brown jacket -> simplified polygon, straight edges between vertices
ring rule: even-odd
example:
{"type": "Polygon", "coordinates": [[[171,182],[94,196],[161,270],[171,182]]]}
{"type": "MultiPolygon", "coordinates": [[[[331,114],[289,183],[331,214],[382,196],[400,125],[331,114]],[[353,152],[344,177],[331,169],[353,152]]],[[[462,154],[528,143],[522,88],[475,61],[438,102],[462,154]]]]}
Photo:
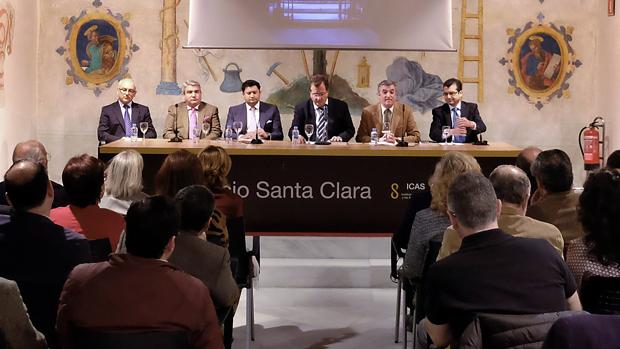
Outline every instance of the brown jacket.
{"type": "MultiPolygon", "coordinates": [[[[405,131],[406,133],[404,140],[407,142],[420,142],[420,134],[415,121],[412,108],[396,101],[394,105],[392,119],[390,126],[390,130],[399,140],[405,131]]],[[[381,137],[382,123],[382,118],[381,105],[378,103],[364,108],[362,112],[360,124],[357,131],[356,140],[359,143],[366,143],[370,142],[370,135],[372,128],[376,128],[379,133],[379,137],[381,137]]]]}
{"type": "Polygon", "coordinates": [[[557,227],[561,232],[565,242],[569,242],[574,239],[583,236],[583,229],[578,218],[577,209],[579,198],[579,194],[572,191],[549,194],[529,207],[526,214],[529,217],[545,222],[550,223],[557,227]]]}

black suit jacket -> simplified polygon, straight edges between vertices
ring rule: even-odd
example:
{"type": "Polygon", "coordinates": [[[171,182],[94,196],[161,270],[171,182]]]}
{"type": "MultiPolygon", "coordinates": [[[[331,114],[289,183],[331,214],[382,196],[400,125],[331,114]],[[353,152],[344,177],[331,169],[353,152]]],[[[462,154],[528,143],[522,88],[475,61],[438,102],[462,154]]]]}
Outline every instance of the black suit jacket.
{"type": "MultiPolygon", "coordinates": [[[[450,107],[446,102],[443,105],[432,110],[433,119],[431,124],[429,136],[433,140],[437,142],[442,142],[442,126],[448,126],[452,127],[451,112],[450,107]]],[[[471,129],[467,129],[466,142],[469,143],[477,140],[477,135],[486,131],[486,126],[482,120],[478,110],[477,104],[465,102],[461,101],[461,117],[464,117],[476,123],[476,130],[471,129]]],[[[449,137],[447,141],[451,141],[451,137],[449,137]]]]}
{"type": "MultiPolygon", "coordinates": [[[[69,204],[68,198],[63,186],[53,181],[51,181],[54,192],[54,199],[52,204],[52,208],[68,206],[69,204]]],[[[6,199],[5,195],[6,191],[5,183],[3,180],[0,184],[0,205],[9,205],[6,199]]]]}
{"type": "MultiPolygon", "coordinates": [[[[117,100],[109,105],[102,107],[98,129],[98,141],[108,143],[120,139],[126,135],[125,125],[121,108],[117,100]]],[[[148,107],[134,102],[131,103],[131,115],[132,123],[135,123],[139,127],[139,122],[148,122],[149,127],[146,133],[146,138],[158,138],[154,128],[148,107]]],[[[141,131],[138,129],[138,137],[142,137],[141,131]]]]}
{"type": "MultiPolygon", "coordinates": [[[[334,136],[340,136],[344,142],[348,142],[355,134],[355,130],[347,104],[343,101],[330,97],[328,100],[328,114],[327,129],[328,139],[334,136]]],[[[315,131],[311,137],[311,140],[316,140],[316,118],[313,101],[309,99],[302,103],[298,104],[295,108],[292,125],[288,133],[290,139],[294,125],[298,127],[301,136],[307,140],[304,130],[305,124],[313,124],[315,127],[315,131]]]]}

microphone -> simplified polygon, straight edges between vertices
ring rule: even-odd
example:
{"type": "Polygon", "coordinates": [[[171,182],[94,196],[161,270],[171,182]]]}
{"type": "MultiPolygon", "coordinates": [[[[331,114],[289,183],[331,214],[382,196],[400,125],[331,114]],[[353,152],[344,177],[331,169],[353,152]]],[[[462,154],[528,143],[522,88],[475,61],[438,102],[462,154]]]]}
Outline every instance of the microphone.
{"type": "MultiPolygon", "coordinates": [[[[256,124],[255,133],[255,137],[256,138],[252,139],[251,144],[263,144],[263,142],[260,138],[259,140],[258,131],[260,125],[259,122],[260,117],[259,116],[256,120],[255,118],[256,124]]],[[[256,108],[254,107],[255,108],[254,111],[256,111],[256,108]]],[[[255,114],[256,116],[256,113],[255,114]]]]}
{"type": "Polygon", "coordinates": [[[403,123],[403,130],[401,136],[401,140],[396,142],[398,143],[395,145],[398,147],[408,147],[408,142],[406,142],[404,141],[404,137],[406,130],[407,124],[406,126],[405,111],[405,106],[403,103],[402,107],[403,123]]]}
{"type": "Polygon", "coordinates": [[[173,131],[175,135],[173,138],[171,138],[169,142],[176,142],[174,143],[182,142],[182,140],[178,135],[179,131],[178,130],[178,103],[176,103],[175,106],[176,110],[174,122],[174,127],[173,131]]]}

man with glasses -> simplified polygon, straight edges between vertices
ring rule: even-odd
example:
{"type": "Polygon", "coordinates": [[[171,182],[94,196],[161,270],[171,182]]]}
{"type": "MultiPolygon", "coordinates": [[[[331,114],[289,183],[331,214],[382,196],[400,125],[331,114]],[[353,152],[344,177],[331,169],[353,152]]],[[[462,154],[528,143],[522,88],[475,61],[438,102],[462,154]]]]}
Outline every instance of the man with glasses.
{"type": "Polygon", "coordinates": [[[470,143],[476,141],[478,134],[482,133],[486,131],[486,126],[482,120],[479,113],[477,104],[462,101],[463,94],[462,89],[462,82],[454,78],[446,80],[443,84],[443,96],[446,103],[432,110],[433,119],[431,124],[429,136],[433,140],[437,142],[445,141],[442,135],[442,129],[446,126],[450,127],[447,141],[452,141],[455,143],[470,143]]]}
{"type": "Polygon", "coordinates": [[[118,100],[102,108],[98,128],[98,139],[101,144],[108,143],[119,139],[123,137],[130,137],[133,123],[138,127],[141,122],[147,122],[149,127],[143,136],[141,131],[138,129],[138,137],[153,138],[158,137],[153,126],[152,121],[148,107],[134,102],[133,100],[137,92],[136,87],[132,79],[126,78],[119,81],[118,86],[118,100]]]}
{"type": "Polygon", "coordinates": [[[310,99],[299,104],[295,108],[292,125],[288,133],[291,138],[293,128],[297,126],[300,133],[300,141],[303,143],[308,141],[304,128],[306,124],[312,124],[315,128],[310,140],[321,142],[347,142],[354,136],[355,132],[348,106],[345,102],[328,96],[329,82],[327,76],[323,75],[313,75],[310,80],[310,99]]]}

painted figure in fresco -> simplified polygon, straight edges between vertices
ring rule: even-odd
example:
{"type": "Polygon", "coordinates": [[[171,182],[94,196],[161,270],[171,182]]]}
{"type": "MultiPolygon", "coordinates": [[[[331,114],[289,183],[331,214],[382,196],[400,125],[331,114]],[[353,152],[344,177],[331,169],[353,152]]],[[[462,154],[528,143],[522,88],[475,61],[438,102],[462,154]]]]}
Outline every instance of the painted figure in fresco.
{"type": "Polygon", "coordinates": [[[114,50],[113,43],[117,38],[107,35],[100,36],[97,30],[99,26],[95,25],[91,25],[84,33],[84,37],[85,35],[89,41],[86,47],[86,53],[90,60],[82,60],[82,65],[85,69],[85,73],[93,73],[106,74],[110,72],[114,66],[116,55],[116,51],[114,50]]]}
{"type": "Polygon", "coordinates": [[[520,60],[521,66],[521,74],[524,81],[527,86],[535,90],[543,90],[552,85],[556,78],[560,67],[559,61],[554,62],[552,66],[552,70],[548,69],[554,57],[557,56],[545,49],[542,44],[545,39],[539,35],[533,35],[528,38],[529,51],[522,56],[520,60]]]}

